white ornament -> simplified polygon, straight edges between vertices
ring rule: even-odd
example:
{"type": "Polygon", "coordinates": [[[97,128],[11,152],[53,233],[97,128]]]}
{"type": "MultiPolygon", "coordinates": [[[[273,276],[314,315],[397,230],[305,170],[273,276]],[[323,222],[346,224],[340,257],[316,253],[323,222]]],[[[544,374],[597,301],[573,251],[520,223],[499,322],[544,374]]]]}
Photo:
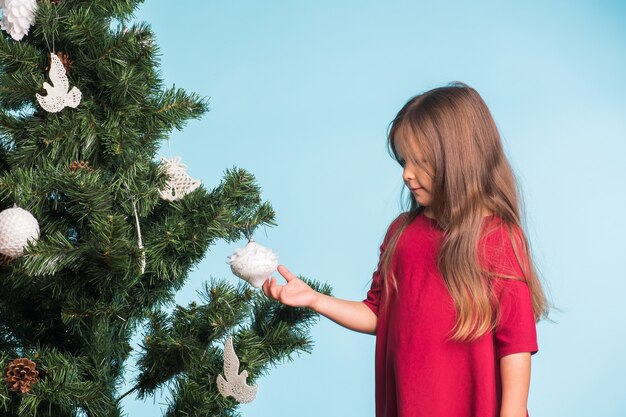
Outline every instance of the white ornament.
{"type": "Polygon", "coordinates": [[[80,102],[82,95],[79,89],[76,86],[69,90],[69,83],[64,65],[56,54],[51,53],[51,64],[49,72],[49,78],[53,86],[44,81],[43,87],[48,94],[44,97],[39,94],[35,94],[39,103],[46,111],[54,113],[58,112],[67,107],[76,108],[80,102]]]}
{"type": "Polygon", "coordinates": [[[241,403],[248,403],[254,400],[259,385],[250,386],[245,383],[249,373],[245,370],[238,374],[240,362],[234,350],[233,346],[232,335],[225,340],[223,359],[224,357],[224,374],[225,378],[220,375],[217,376],[217,383],[219,392],[225,397],[232,396],[237,401],[241,403]]]}
{"type": "Polygon", "coordinates": [[[232,255],[227,258],[232,270],[233,274],[243,279],[252,285],[253,287],[258,288],[262,286],[264,281],[277,269],[278,263],[278,255],[271,250],[251,240],[244,248],[236,249],[232,255]]]}
{"type": "Polygon", "coordinates": [[[0,253],[12,258],[18,257],[22,255],[25,247],[29,241],[35,242],[39,236],[39,226],[37,221],[31,213],[19,207],[13,207],[0,212],[0,253]]]}
{"type": "Polygon", "coordinates": [[[146,256],[145,249],[143,245],[141,232],[139,218],[136,207],[136,204],[133,197],[132,202],[137,231],[138,239],[138,247],[141,253],[140,258],[140,270],[141,274],[145,274],[146,260],[146,256]]]}
{"type": "Polygon", "coordinates": [[[7,31],[13,39],[20,41],[28,32],[29,28],[35,20],[35,16],[37,9],[37,0],[0,0],[2,7],[2,12],[3,18],[0,24],[0,29],[7,31]]]}
{"type": "Polygon", "coordinates": [[[201,185],[201,181],[191,178],[187,173],[187,165],[180,163],[182,157],[178,156],[171,159],[160,157],[161,161],[165,166],[169,179],[164,190],[159,191],[161,198],[168,201],[173,201],[181,199],[187,194],[193,191],[201,185]]]}

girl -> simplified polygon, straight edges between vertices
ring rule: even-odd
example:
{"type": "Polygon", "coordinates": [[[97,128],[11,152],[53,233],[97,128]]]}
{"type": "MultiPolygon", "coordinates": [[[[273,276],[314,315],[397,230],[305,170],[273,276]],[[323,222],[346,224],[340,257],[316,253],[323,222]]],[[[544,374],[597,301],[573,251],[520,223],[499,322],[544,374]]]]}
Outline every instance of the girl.
{"type": "Polygon", "coordinates": [[[392,221],[380,248],[380,259],[366,298],[361,302],[344,300],[317,293],[281,265],[277,270],[288,282],[281,287],[273,276],[262,285],[265,295],[287,305],[308,307],[341,325],[355,331],[376,335],[375,371],[376,417],[528,417],[526,408],[530,381],[531,355],[537,352],[536,322],[548,315],[548,305],[531,259],[528,242],[522,230],[515,178],[504,153],[495,123],[485,103],[476,91],[463,83],[455,83],[448,86],[431,90],[410,99],[399,112],[391,124],[387,141],[393,156],[403,169],[403,181],[410,190],[410,208],[392,221]]]}

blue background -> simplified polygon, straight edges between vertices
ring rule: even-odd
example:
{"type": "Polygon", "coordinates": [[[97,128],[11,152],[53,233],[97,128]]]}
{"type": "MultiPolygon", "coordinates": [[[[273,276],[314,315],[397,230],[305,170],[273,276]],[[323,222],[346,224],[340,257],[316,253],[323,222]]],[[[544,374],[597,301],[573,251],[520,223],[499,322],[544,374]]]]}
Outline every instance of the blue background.
{"type": "MultiPolygon", "coordinates": [[[[193,175],[209,189],[218,184],[225,169],[236,165],[252,171],[277,213],[278,227],[259,230],[255,239],[279,252],[281,262],[295,273],[332,284],[337,298],[363,300],[378,259],[378,248],[388,224],[400,211],[401,171],[386,152],[385,129],[401,106],[413,95],[458,79],[476,88],[487,102],[501,131],[505,149],[521,185],[526,205],[526,228],[536,264],[559,311],[551,312],[556,323],[542,322],[538,326],[540,352],[533,357],[529,410],[531,416],[626,416],[625,294],[626,206],[624,154],[626,150],[626,4],[618,1],[448,1],[436,2],[414,1],[191,1],[151,0],[141,7],[136,18],[151,23],[163,54],[161,67],[166,82],[210,97],[211,113],[171,136],[172,155],[181,155],[193,175]]],[[[268,377],[260,379],[257,399],[239,409],[244,416],[301,417],[374,416],[374,337],[346,330],[323,317],[313,329],[314,351],[274,368],[268,377]]],[[[202,282],[212,276],[236,281],[224,259],[243,243],[215,245],[176,298],[183,305],[196,298],[202,282]]],[[[167,400],[167,392],[146,404],[129,397],[123,401],[129,416],[159,415],[167,400]]]]}

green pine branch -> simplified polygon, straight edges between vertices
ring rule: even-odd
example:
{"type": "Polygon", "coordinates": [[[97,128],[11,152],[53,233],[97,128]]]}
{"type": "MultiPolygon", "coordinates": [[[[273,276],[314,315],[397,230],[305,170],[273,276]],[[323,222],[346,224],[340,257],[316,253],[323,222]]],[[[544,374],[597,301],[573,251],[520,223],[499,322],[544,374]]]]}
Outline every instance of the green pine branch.
{"type": "MultiPolygon", "coordinates": [[[[234,412],[238,404],[231,398],[223,398],[217,389],[215,380],[219,374],[223,373],[222,350],[215,345],[221,345],[228,334],[235,334],[234,346],[240,360],[240,370],[246,369],[249,373],[250,386],[271,368],[285,361],[293,360],[293,353],[311,352],[313,343],[307,333],[308,329],[320,316],[311,309],[289,307],[269,299],[258,290],[254,290],[247,284],[232,285],[220,280],[213,280],[205,285],[201,297],[204,304],[191,303],[187,308],[178,306],[170,316],[160,311],[153,313],[141,347],[143,352],[138,362],[141,371],[131,392],[136,391],[139,398],[145,398],[166,384],[173,384],[174,394],[166,415],[179,416],[197,413],[204,415],[220,415],[227,410],[234,412]]],[[[331,287],[300,277],[313,288],[325,294],[331,294],[331,287]]]]}
{"type": "MultiPolygon", "coordinates": [[[[123,415],[120,399],[134,393],[144,398],[167,386],[173,392],[166,414],[170,416],[207,415],[236,417],[238,404],[233,398],[223,398],[216,389],[215,378],[223,369],[221,344],[232,333],[242,365],[249,371],[251,384],[294,353],[311,352],[313,344],[307,333],[318,316],[309,309],[287,307],[269,300],[245,284],[236,287],[218,279],[204,285],[201,303],[175,307],[171,315],[163,312],[173,305],[176,292],[186,283],[190,272],[218,240],[230,242],[252,238],[261,226],[276,226],[275,214],[270,203],[261,199],[261,189],[251,173],[237,166],[225,170],[217,187],[202,186],[175,202],[164,201],[159,195],[169,178],[157,158],[162,143],[174,129],[183,129],[189,120],[201,118],[209,109],[209,100],[175,86],[165,87],[159,69],[159,49],[149,24],[130,22],[140,0],[63,0],[58,4],[40,0],[33,27],[19,43],[3,32],[0,38],[0,211],[18,205],[38,219],[40,239],[27,245],[22,256],[0,267],[3,296],[0,300],[0,369],[19,356],[36,361],[40,375],[28,394],[11,393],[6,384],[0,384],[0,417],[30,416],[73,417],[77,415],[114,417],[123,415]],[[77,86],[83,95],[79,106],[54,113],[45,112],[36,99],[36,93],[44,94],[43,83],[49,81],[50,52],[62,52],[69,58],[67,71],[70,87],[77,86]],[[124,393],[120,392],[131,351],[130,339],[146,325],[136,385],[124,393]]],[[[330,288],[310,281],[309,285],[321,292],[330,293],[330,288]]]]}

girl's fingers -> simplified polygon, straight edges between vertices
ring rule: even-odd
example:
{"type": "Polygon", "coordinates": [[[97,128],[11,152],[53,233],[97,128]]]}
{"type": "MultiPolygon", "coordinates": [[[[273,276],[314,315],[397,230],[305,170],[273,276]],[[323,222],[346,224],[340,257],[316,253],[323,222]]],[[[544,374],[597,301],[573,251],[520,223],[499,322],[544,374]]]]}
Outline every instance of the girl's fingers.
{"type": "Polygon", "coordinates": [[[285,266],[281,265],[279,265],[277,269],[280,274],[289,282],[296,278],[298,278],[288,270],[285,266]]]}
{"type": "Polygon", "coordinates": [[[262,286],[262,288],[265,294],[268,298],[275,298],[274,295],[273,286],[273,282],[275,282],[273,277],[268,277],[265,281],[262,286]]]}
{"type": "Polygon", "coordinates": [[[269,287],[269,278],[265,280],[262,285],[262,289],[266,297],[270,298],[269,287]]]}
{"type": "Polygon", "coordinates": [[[278,299],[279,297],[280,292],[280,288],[277,284],[276,286],[276,279],[273,277],[272,276],[270,283],[270,291],[273,298],[278,299]]]}

